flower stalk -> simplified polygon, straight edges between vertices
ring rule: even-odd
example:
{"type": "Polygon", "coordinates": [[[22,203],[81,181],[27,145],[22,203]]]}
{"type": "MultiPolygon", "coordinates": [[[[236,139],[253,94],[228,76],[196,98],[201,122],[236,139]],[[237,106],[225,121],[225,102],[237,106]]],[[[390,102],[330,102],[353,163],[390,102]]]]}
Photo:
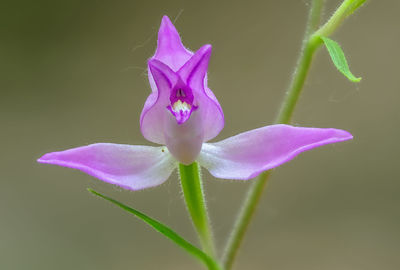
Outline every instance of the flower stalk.
{"type": "MultiPolygon", "coordinates": [[[[367,0],[344,0],[331,17],[322,27],[318,28],[323,7],[323,0],[312,0],[312,1],[301,51],[295,69],[291,82],[289,86],[275,122],[278,124],[286,124],[290,123],[295,107],[298,101],[310,68],[313,57],[316,51],[322,44],[321,36],[329,36],[338,28],[345,18],[351,14],[367,0]]],[[[261,173],[251,185],[247,193],[243,204],[235,223],[224,250],[222,261],[225,270],[231,269],[239,248],[257,207],[263,193],[267,185],[267,182],[271,174],[271,170],[261,173]]]]}
{"type": "Polygon", "coordinates": [[[214,243],[209,221],[206,205],[204,197],[204,193],[200,171],[199,165],[195,162],[189,165],[179,164],[179,171],[181,182],[182,189],[187,207],[189,213],[194,226],[196,230],[202,247],[205,252],[213,258],[215,253],[214,243]]]}

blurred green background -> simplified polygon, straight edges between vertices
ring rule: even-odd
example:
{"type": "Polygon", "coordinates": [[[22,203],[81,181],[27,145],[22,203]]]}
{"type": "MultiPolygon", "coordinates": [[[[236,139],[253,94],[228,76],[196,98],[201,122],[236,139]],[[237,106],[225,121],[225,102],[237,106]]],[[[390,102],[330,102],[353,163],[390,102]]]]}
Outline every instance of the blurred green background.
{"type": "MultiPolygon", "coordinates": [[[[150,91],[146,76],[146,61],[155,51],[157,29],[164,13],[174,20],[186,46],[194,51],[207,42],[214,46],[209,75],[209,85],[219,99],[226,117],[225,128],[216,140],[272,123],[282,98],[298,54],[307,14],[308,1],[81,1],[9,0],[2,2],[0,14],[0,121],[1,125],[0,186],[0,269],[94,269],[98,270],[113,269],[202,269],[201,265],[137,219],[88,193],[85,188],[91,187],[163,221],[192,241],[196,240],[182,200],[176,173],[162,186],[138,192],[131,192],[106,184],[78,171],[59,167],[37,164],[35,160],[44,153],[99,142],[149,144],[140,133],[139,116],[145,100],[150,91]]],[[[328,146],[308,152],[276,170],[239,255],[235,269],[357,270],[400,269],[400,236],[399,109],[400,93],[399,89],[400,1],[370,1],[358,12],[332,37],[342,45],[354,74],[364,78],[360,84],[352,84],[334,68],[325,49],[318,52],[294,117],[294,125],[343,128],[350,131],[356,137],[353,141],[328,146]]],[[[218,246],[223,245],[249,183],[212,179],[208,172],[204,171],[206,192],[218,246]]],[[[328,17],[340,1],[328,0],[324,17],[328,17]]]]}

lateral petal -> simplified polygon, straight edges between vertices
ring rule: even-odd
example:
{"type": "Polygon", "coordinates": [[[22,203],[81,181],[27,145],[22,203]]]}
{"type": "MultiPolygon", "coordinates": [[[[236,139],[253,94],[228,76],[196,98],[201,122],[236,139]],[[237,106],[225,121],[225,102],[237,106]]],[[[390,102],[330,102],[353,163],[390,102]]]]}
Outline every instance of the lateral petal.
{"type": "Polygon", "coordinates": [[[176,162],[169,153],[166,147],[136,146],[106,143],[98,143],[58,152],[54,152],[46,154],[37,160],[38,162],[62,166],[80,170],[108,183],[117,185],[123,188],[133,190],[139,190],[159,185],[166,181],[176,166],[176,162]]]}
{"type": "Polygon", "coordinates": [[[192,90],[195,98],[194,103],[198,105],[201,116],[203,129],[204,129],[204,141],[208,141],[217,136],[224,126],[224,115],[221,107],[217,99],[211,90],[207,87],[207,71],[212,49],[211,45],[206,44],[199,49],[180,69],[178,73],[180,77],[192,90]]]}
{"type": "Polygon", "coordinates": [[[276,167],[284,163],[289,161],[302,152],[324,145],[348,140],[353,138],[349,132],[343,130],[328,128],[312,128],[296,127],[288,125],[272,125],[245,132],[216,143],[204,143],[198,160],[200,164],[209,170],[212,175],[218,178],[247,180],[255,177],[262,172],[276,167]]]}
{"type": "Polygon", "coordinates": [[[172,88],[176,83],[179,77],[168,66],[157,60],[150,60],[148,64],[150,72],[155,81],[155,89],[149,96],[146,101],[140,117],[140,125],[143,136],[149,141],[160,144],[165,144],[164,131],[164,126],[165,118],[168,112],[167,107],[170,103],[169,98],[172,88]]]}
{"type": "Polygon", "coordinates": [[[204,80],[207,73],[208,66],[212,49],[212,45],[206,44],[201,47],[179,70],[178,73],[184,82],[185,82],[196,90],[200,90],[204,85],[204,80]]]}

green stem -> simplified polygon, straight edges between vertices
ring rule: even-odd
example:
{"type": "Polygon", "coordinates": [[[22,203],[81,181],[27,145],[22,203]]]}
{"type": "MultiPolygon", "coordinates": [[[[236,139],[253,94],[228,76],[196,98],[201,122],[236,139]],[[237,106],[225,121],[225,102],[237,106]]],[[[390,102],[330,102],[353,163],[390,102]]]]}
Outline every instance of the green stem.
{"type": "MultiPolygon", "coordinates": [[[[318,26],[322,9],[323,0],[313,0],[309,15],[301,52],[292,80],[281,107],[276,123],[288,123],[294,110],[295,104],[296,104],[306,77],[312,58],[313,53],[316,48],[314,46],[310,46],[309,38],[318,26]]],[[[254,214],[272,171],[266,171],[259,175],[256,181],[252,183],[246,195],[244,202],[224,251],[223,261],[224,269],[228,270],[232,268],[235,257],[254,214]]]]}
{"type": "MultiPolygon", "coordinates": [[[[327,36],[333,33],[344,19],[352,13],[366,1],[364,0],[345,0],[334,13],[327,23],[317,30],[319,23],[323,5],[323,0],[313,0],[308,18],[306,32],[303,40],[302,49],[289,87],[275,122],[278,123],[288,124],[290,121],[302,90],[315,52],[322,43],[320,36],[327,36]]],[[[259,175],[257,179],[251,184],[247,194],[224,251],[224,255],[222,261],[225,270],[231,269],[238,250],[241,244],[265,188],[272,171],[266,171],[259,175]]]]}
{"type": "Polygon", "coordinates": [[[304,43],[313,32],[317,30],[320,24],[321,20],[321,15],[322,13],[325,0],[312,0],[311,6],[308,19],[306,26],[306,30],[303,41],[303,45],[304,47],[304,43]]]}
{"type": "Polygon", "coordinates": [[[305,34],[303,40],[301,51],[292,79],[285,97],[280,109],[278,116],[275,122],[278,123],[289,123],[302,89],[310,67],[313,55],[315,51],[322,42],[320,39],[311,40],[312,33],[317,29],[319,24],[323,6],[323,0],[313,0],[312,3],[307,23],[305,34]]]}
{"type": "Polygon", "coordinates": [[[281,106],[280,111],[276,119],[275,123],[282,123],[286,124],[290,123],[291,118],[305,82],[312,60],[314,54],[316,50],[323,42],[319,39],[308,39],[303,46],[302,52],[299,59],[297,66],[295,70],[293,78],[289,87],[289,91],[287,91],[286,96],[281,106]]]}
{"type": "Polygon", "coordinates": [[[346,0],[342,2],[342,3],[333,14],[327,22],[314,33],[315,36],[330,36],[340,25],[343,21],[357,9],[367,1],[365,0],[346,0]]]}
{"type": "Polygon", "coordinates": [[[222,260],[222,263],[225,270],[229,270],[232,266],[238,250],[254,214],[256,208],[261,198],[263,192],[265,188],[269,177],[272,171],[267,171],[260,174],[257,181],[254,181],[249,189],[242,207],[234,226],[225,248],[224,253],[222,260]]]}
{"type": "Polygon", "coordinates": [[[181,184],[186,204],[192,220],[194,226],[198,234],[200,242],[205,252],[212,257],[214,257],[215,251],[213,239],[209,223],[209,220],[205,202],[203,189],[202,182],[200,174],[199,165],[195,162],[189,165],[179,164],[179,169],[181,181],[181,184]]]}

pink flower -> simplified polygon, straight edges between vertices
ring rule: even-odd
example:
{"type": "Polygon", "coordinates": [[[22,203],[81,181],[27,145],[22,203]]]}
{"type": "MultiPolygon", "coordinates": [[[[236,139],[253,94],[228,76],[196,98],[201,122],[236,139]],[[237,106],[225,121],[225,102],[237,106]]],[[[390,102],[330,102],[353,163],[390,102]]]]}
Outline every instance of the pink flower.
{"type": "Polygon", "coordinates": [[[140,120],[141,132],[146,139],[157,144],[164,145],[159,147],[126,145],[106,143],[99,143],[58,152],[48,153],[41,157],[38,162],[58,165],[78,169],[109,183],[133,190],[138,190],[158,185],[166,181],[178,163],[189,164],[196,161],[202,166],[209,170],[212,175],[218,178],[247,180],[256,176],[262,172],[276,167],[292,159],[300,153],[322,145],[353,139],[352,135],[345,130],[296,127],[285,125],[272,125],[248,131],[215,143],[206,143],[217,136],[224,126],[224,117],[222,109],[214,94],[207,86],[207,70],[211,52],[211,45],[204,45],[197,52],[193,53],[184,47],[177,31],[167,16],[164,16],[159,30],[157,51],[154,56],[148,60],[148,75],[152,91],[145,103],[140,120]]]}

